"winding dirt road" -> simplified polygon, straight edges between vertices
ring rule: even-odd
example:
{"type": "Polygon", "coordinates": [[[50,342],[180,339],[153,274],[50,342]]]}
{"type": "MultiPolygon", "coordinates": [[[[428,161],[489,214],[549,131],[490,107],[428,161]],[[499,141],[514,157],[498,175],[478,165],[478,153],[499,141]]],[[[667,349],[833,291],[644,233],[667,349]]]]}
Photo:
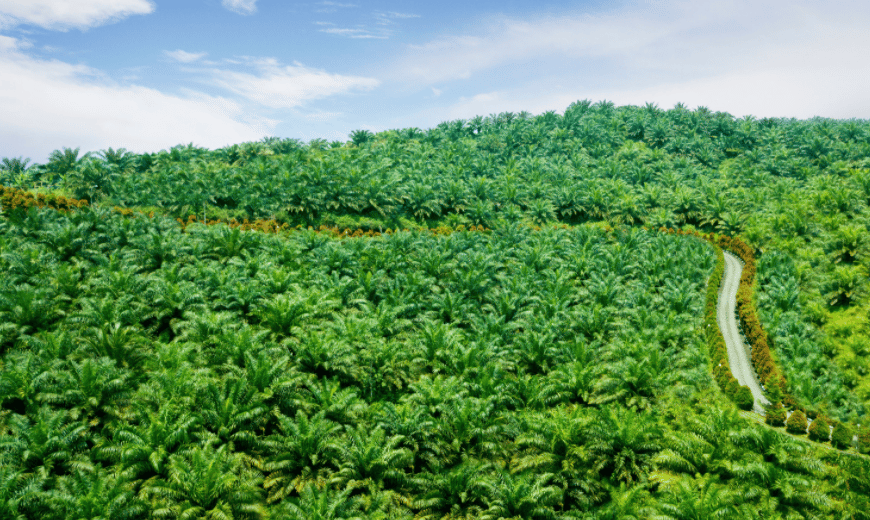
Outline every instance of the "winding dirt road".
{"type": "Polygon", "coordinates": [[[731,371],[741,386],[748,386],[755,400],[754,410],[763,415],[762,405],[770,403],[765,397],[752,366],[749,346],[744,341],[737,321],[736,300],[743,264],[735,255],[724,251],[725,268],[718,299],[717,320],[726,343],[731,371]]]}

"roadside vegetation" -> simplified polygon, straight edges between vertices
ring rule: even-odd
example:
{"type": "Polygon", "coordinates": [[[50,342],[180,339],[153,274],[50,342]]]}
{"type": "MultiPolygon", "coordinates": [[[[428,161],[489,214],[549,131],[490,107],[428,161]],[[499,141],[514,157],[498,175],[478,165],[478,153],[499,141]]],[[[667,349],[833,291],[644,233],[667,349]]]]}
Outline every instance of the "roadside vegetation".
{"type": "Polygon", "coordinates": [[[8,157],[2,161],[0,244],[0,516],[54,518],[589,518],[867,518],[870,504],[870,463],[852,445],[868,448],[867,409],[870,397],[867,261],[870,190],[870,124],[860,121],[735,119],[726,113],[578,102],[561,114],[506,114],[445,123],[431,130],[357,131],[348,143],[267,139],[212,151],[185,145],[154,154],[58,150],[45,165],[8,157]],[[759,362],[776,405],[767,422],[817,443],[798,440],[742,416],[734,404],[746,398],[719,367],[722,346],[710,332],[711,274],[721,276],[721,253],[693,232],[715,233],[714,242],[752,260],[740,315],[759,362]]]}

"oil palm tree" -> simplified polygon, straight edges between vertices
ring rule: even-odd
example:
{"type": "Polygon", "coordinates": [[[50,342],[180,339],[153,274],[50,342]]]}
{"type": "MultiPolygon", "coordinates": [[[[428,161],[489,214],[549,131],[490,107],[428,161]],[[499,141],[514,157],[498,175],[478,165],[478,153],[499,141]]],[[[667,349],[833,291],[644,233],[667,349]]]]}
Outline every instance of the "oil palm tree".
{"type": "Polygon", "coordinates": [[[147,503],[136,496],[133,484],[122,477],[110,474],[100,469],[93,472],[76,471],[72,474],[59,480],[57,487],[51,495],[51,502],[57,503],[60,515],[64,518],[74,520],[121,520],[144,517],[148,511],[147,503]]]}
{"type": "Polygon", "coordinates": [[[267,474],[263,486],[268,492],[268,503],[282,501],[287,497],[302,493],[307,488],[323,489],[336,470],[330,452],[332,443],[342,430],[341,425],[327,419],[325,412],[321,411],[310,417],[299,411],[294,420],[282,414],[277,416],[278,432],[261,440],[261,448],[267,455],[260,468],[267,474]]]}
{"type": "Polygon", "coordinates": [[[3,342],[0,346],[7,347],[19,339],[43,330],[47,330],[59,317],[60,313],[58,308],[53,303],[50,292],[44,288],[37,288],[27,285],[20,285],[16,287],[5,288],[0,291],[0,338],[3,342]]]}
{"type": "Polygon", "coordinates": [[[598,370],[595,366],[582,361],[574,361],[567,363],[562,363],[550,373],[542,389],[543,399],[549,406],[560,402],[567,404],[590,404],[593,395],[598,374],[598,370]]]}
{"type": "Polygon", "coordinates": [[[291,520],[363,520],[360,501],[356,498],[351,496],[354,491],[350,488],[340,491],[308,485],[301,492],[299,498],[293,498],[283,501],[277,509],[277,513],[283,518],[287,518],[291,520]]]}
{"type": "Polygon", "coordinates": [[[411,453],[413,470],[415,474],[425,468],[431,471],[440,471],[446,462],[445,449],[438,434],[436,421],[426,410],[418,407],[388,402],[383,402],[374,407],[377,426],[383,429],[388,436],[396,435],[401,436],[402,440],[398,447],[406,449],[411,453]]]}
{"type": "Polygon", "coordinates": [[[843,501],[851,506],[851,513],[855,519],[864,520],[870,518],[870,480],[870,465],[866,460],[848,455],[840,455],[837,461],[838,471],[834,488],[838,491],[843,501]]]}
{"type": "Polygon", "coordinates": [[[663,520],[699,520],[717,518],[738,518],[738,512],[735,506],[735,497],[724,484],[720,483],[715,476],[707,475],[694,479],[684,478],[671,487],[660,502],[658,508],[662,513],[654,517],[663,520]]]}
{"type": "Polygon", "coordinates": [[[132,167],[135,160],[136,154],[130,152],[124,148],[120,148],[116,150],[110,147],[97,153],[97,156],[107,163],[117,166],[120,171],[125,171],[132,167]]]}
{"type": "Polygon", "coordinates": [[[408,190],[408,200],[405,206],[406,210],[417,219],[423,220],[438,217],[443,212],[443,205],[437,194],[432,188],[432,183],[423,184],[412,184],[408,190]]]}
{"type": "MultiPolygon", "coordinates": [[[[86,155],[80,160],[76,162],[74,167],[61,174],[65,187],[72,192],[74,198],[86,200],[91,203],[104,196],[112,196],[115,192],[115,182],[119,174],[119,168],[114,164],[104,162],[86,155]]],[[[61,171],[67,165],[62,163],[57,171],[61,171]]]]}
{"type": "MultiPolygon", "coordinates": [[[[514,344],[514,350],[520,369],[532,376],[548,374],[557,363],[557,359],[561,349],[556,340],[556,336],[551,332],[525,331],[516,338],[514,344]]],[[[549,327],[545,327],[545,330],[554,330],[549,327]]]]}
{"type": "Polygon", "coordinates": [[[68,370],[55,372],[55,377],[46,377],[39,400],[44,403],[66,408],[71,410],[70,416],[75,419],[84,418],[91,427],[102,427],[120,418],[129,402],[132,374],[127,370],[118,367],[112,359],[86,359],[79,363],[71,362],[68,370]]]}
{"type": "Polygon", "coordinates": [[[486,491],[484,498],[488,508],[481,514],[480,519],[492,520],[515,517],[533,519],[547,519],[556,517],[554,508],[560,501],[562,497],[562,492],[557,486],[551,485],[552,475],[547,473],[541,474],[523,474],[515,475],[500,469],[491,480],[485,481],[486,491]]]}
{"type": "Polygon", "coordinates": [[[353,425],[366,410],[366,403],[359,397],[357,389],[353,387],[343,388],[340,382],[336,379],[315,379],[311,378],[303,383],[306,393],[300,396],[295,405],[310,415],[320,412],[324,413],[326,418],[342,425],[353,425]]]}
{"type": "Polygon", "coordinates": [[[865,270],[861,267],[845,265],[840,265],[835,267],[825,278],[823,282],[823,288],[830,305],[841,305],[848,306],[860,297],[866,290],[866,283],[864,280],[866,276],[865,270]]]}
{"type": "Polygon", "coordinates": [[[91,224],[86,222],[76,223],[67,221],[55,223],[46,233],[45,241],[54,251],[58,259],[62,262],[66,262],[75,256],[86,257],[95,253],[92,248],[95,237],[92,236],[93,228],[91,224]]]}
{"type": "Polygon", "coordinates": [[[147,288],[143,291],[149,304],[149,311],[142,321],[144,327],[158,337],[165,334],[169,340],[175,337],[178,327],[186,313],[201,311],[204,307],[204,297],[196,283],[186,280],[172,280],[163,275],[152,275],[147,278],[147,288]]]}
{"type": "Polygon", "coordinates": [[[446,287],[443,291],[437,292],[431,296],[432,314],[446,324],[457,323],[461,323],[467,321],[471,309],[473,305],[465,295],[460,292],[456,292],[446,287]]]}
{"type": "Polygon", "coordinates": [[[610,363],[604,368],[605,376],[597,385],[598,395],[594,401],[598,403],[606,403],[618,401],[635,410],[647,410],[651,408],[660,391],[668,382],[667,374],[669,365],[667,357],[660,354],[658,350],[654,348],[649,350],[643,358],[628,357],[616,362],[610,363]]]}
{"type": "Polygon", "coordinates": [[[202,391],[198,409],[204,427],[222,446],[228,446],[233,450],[243,451],[253,446],[256,442],[257,433],[266,425],[268,409],[262,400],[263,396],[247,384],[247,380],[228,375],[216,383],[209,382],[202,391]]]}
{"type": "Polygon", "coordinates": [[[43,491],[44,479],[34,476],[27,476],[11,464],[7,463],[0,466],[0,516],[12,520],[25,520],[29,515],[31,516],[45,513],[45,492],[43,491]]]}
{"type": "Polygon", "coordinates": [[[52,176],[48,180],[53,183],[61,178],[71,171],[83,161],[91,155],[88,152],[79,158],[79,148],[72,149],[68,148],[64,148],[61,150],[55,150],[49,156],[48,161],[45,165],[45,170],[52,176]]]}
{"type": "Polygon", "coordinates": [[[755,461],[738,465],[733,470],[737,480],[746,485],[745,496],[760,503],[770,515],[794,516],[809,512],[828,513],[833,505],[829,497],[815,485],[813,478],[789,471],[775,464],[759,461],[755,461]]]}
{"type": "Polygon", "coordinates": [[[454,463],[472,457],[485,459],[499,456],[503,449],[501,442],[505,436],[505,419],[499,412],[494,399],[465,398],[448,400],[442,407],[443,413],[438,419],[437,424],[440,434],[452,440],[449,450],[445,455],[454,463]]]}
{"type": "Polygon", "coordinates": [[[322,333],[312,331],[305,335],[299,342],[292,347],[294,351],[294,361],[300,370],[314,375],[319,378],[325,378],[336,377],[344,381],[352,381],[360,374],[361,370],[358,361],[357,350],[342,339],[326,336],[322,333]]]}
{"type": "Polygon", "coordinates": [[[600,508],[595,511],[593,518],[597,520],[640,520],[646,518],[652,518],[656,512],[654,507],[655,501],[651,499],[649,492],[643,486],[629,486],[623,483],[617,488],[611,489],[610,500],[600,508]]]}
{"type": "MultiPolygon", "coordinates": [[[[34,416],[40,406],[41,393],[45,391],[46,387],[62,373],[66,364],[65,360],[52,356],[53,352],[49,350],[36,352],[22,349],[9,352],[4,357],[5,368],[0,372],[0,402],[5,409],[20,415],[34,416]]],[[[32,338],[27,345],[32,349],[38,348],[49,341],[56,342],[53,346],[59,347],[55,352],[69,354],[71,345],[63,345],[65,339],[52,337],[46,342],[43,338],[48,334],[44,334],[39,338],[32,338]]]]}
{"type": "Polygon", "coordinates": [[[16,157],[18,158],[8,157],[1,160],[0,163],[0,170],[4,170],[10,174],[17,175],[24,173],[28,169],[28,165],[30,162],[30,158],[16,157]]]}
{"type": "Polygon", "coordinates": [[[147,341],[135,327],[122,325],[121,323],[116,322],[111,324],[106,324],[99,328],[90,328],[83,332],[82,341],[85,346],[97,356],[109,358],[122,367],[134,369],[145,357],[144,345],[147,341]]]}
{"type": "Polygon", "coordinates": [[[120,474],[139,485],[151,482],[159,478],[168,478],[170,456],[177,453],[183,453],[193,445],[194,434],[200,426],[201,419],[168,403],[158,411],[143,413],[137,422],[120,423],[106,438],[100,440],[94,448],[94,455],[97,460],[107,460],[115,463],[120,474]]]}
{"type": "Polygon", "coordinates": [[[281,340],[299,333],[301,327],[315,317],[333,308],[334,301],[322,298],[325,296],[318,291],[298,289],[289,293],[277,295],[256,305],[252,314],[259,319],[260,324],[272,331],[277,339],[281,340]]]}
{"type": "Polygon", "coordinates": [[[461,517],[480,516],[485,505],[484,500],[488,490],[484,482],[484,476],[486,472],[486,465],[480,461],[470,460],[453,467],[448,470],[435,473],[423,473],[412,478],[412,485],[418,490],[418,495],[412,503],[412,507],[418,510],[417,517],[423,520],[435,520],[450,516],[461,517]]]}
{"type": "Polygon", "coordinates": [[[405,470],[409,467],[412,459],[410,451],[399,447],[403,439],[397,435],[388,436],[385,431],[379,428],[372,430],[362,425],[353,428],[347,427],[345,435],[332,441],[330,448],[333,452],[333,457],[340,469],[335,473],[330,482],[348,489],[369,488],[380,489],[386,485],[394,486],[405,482],[406,476],[405,470]]]}
{"type": "Polygon", "coordinates": [[[601,409],[597,414],[597,419],[588,431],[586,442],[592,467],[603,477],[615,483],[622,482],[630,484],[643,478],[650,468],[653,456],[661,449],[662,431],[655,418],[647,413],[636,413],[618,406],[609,406],[601,409]]]}
{"type": "Polygon", "coordinates": [[[528,418],[527,431],[517,436],[516,443],[519,450],[512,458],[510,468],[513,473],[546,474],[552,474],[552,483],[562,489],[564,507],[588,507],[603,500],[606,495],[606,487],[587,460],[584,433],[593,420],[581,407],[570,407],[537,414],[528,418]]]}
{"type": "Polygon", "coordinates": [[[70,325],[76,327],[80,336],[95,336],[98,330],[103,330],[107,334],[111,334],[115,324],[119,325],[118,330],[113,333],[119,334],[130,333],[136,329],[136,325],[144,316],[146,311],[144,302],[135,296],[135,291],[131,294],[124,292],[114,295],[105,293],[97,297],[97,288],[93,287],[89,293],[94,297],[79,297],[76,303],[79,308],[69,313],[66,322],[70,325]]]}
{"type": "Polygon", "coordinates": [[[59,476],[76,470],[91,471],[95,465],[87,458],[86,451],[90,436],[84,423],[72,419],[71,415],[63,410],[52,410],[48,407],[41,407],[33,418],[15,415],[9,419],[9,431],[0,437],[0,450],[6,453],[5,459],[22,470],[26,476],[32,475],[42,479],[53,481],[59,476]]]}
{"type": "Polygon", "coordinates": [[[143,488],[143,493],[153,501],[154,514],[171,517],[219,519],[228,518],[264,518],[267,514],[262,502],[262,478],[256,471],[246,468],[238,454],[229,453],[225,445],[216,449],[208,444],[204,447],[193,447],[184,454],[177,454],[170,457],[167,478],[150,481],[143,488]]]}
{"type": "Polygon", "coordinates": [[[222,263],[226,263],[232,258],[241,256],[244,252],[256,247],[260,240],[259,235],[251,231],[244,231],[239,227],[229,227],[224,225],[210,226],[209,233],[205,235],[207,242],[207,256],[218,260],[222,263]]]}

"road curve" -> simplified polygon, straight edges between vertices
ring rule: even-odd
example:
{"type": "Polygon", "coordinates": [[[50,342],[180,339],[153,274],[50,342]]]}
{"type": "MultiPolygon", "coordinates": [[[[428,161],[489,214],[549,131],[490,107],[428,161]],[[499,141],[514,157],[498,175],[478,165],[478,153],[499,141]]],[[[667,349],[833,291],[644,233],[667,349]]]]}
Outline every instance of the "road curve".
{"type": "Polygon", "coordinates": [[[717,319],[719,327],[725,339],[731,371],[741,386],[748,386],[755,400],[754,410],[763,414],[762,405],[770,403],[765,397],[752,366],[750,348],[744,341],[737,321],[736,298],[741,276],[743,263],[730,252],[724,251],[725,267],[717,305],[717,319]]]}

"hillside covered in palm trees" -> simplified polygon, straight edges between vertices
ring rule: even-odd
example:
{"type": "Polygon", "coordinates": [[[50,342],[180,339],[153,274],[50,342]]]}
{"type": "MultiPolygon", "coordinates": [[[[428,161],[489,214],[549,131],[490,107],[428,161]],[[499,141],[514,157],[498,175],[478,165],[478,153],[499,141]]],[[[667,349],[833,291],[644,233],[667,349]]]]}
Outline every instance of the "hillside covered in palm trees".
{"type": "Polygon", "coordinates": [[[737,118],[721,112],[577,102],[560,114],[500,114],[421,129],[353,133],[348,143],[271,138],[210,151],[190,145],[152,154],[60,149],[43,165],[12,157],[2,160],[0,247],[0,512],[12,518],[429,518],[867,518],[870,504],[869,420],[870,122],[737,118]],[[704,317],[708,281],[717,263],[716,249],[693,233],[739,236],[757,258],[754,304],[786,386],[770,395],[775,404],[833,425],[834,434],[789,435],[739,411],[717,382],[704,317]]]}

